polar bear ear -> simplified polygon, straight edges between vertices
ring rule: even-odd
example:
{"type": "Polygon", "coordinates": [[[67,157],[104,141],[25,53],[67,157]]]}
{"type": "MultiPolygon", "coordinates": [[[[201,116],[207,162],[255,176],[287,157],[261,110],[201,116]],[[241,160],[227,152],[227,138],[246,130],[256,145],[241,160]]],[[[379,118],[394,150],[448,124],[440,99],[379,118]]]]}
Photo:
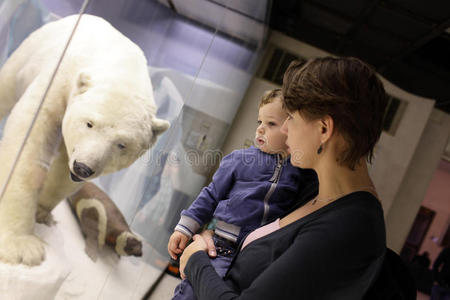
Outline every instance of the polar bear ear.
{"type": "Polygon", "coordinates": [[[169,128],[170,124],[168,121],[156,118],[155,117],[152,121],[152,126],[153,136],[155,137],[159,135],[165,131],[169,128]]]}
{"type": "Polygon", "coordinates": [[[77,94],[81,94],[85,92],[90,88],[91,84],[91,76],[88,74],[84,72],[81,72],[78,76],[77,82],[76,85],[77,90],[76,92],[77,94]]]}

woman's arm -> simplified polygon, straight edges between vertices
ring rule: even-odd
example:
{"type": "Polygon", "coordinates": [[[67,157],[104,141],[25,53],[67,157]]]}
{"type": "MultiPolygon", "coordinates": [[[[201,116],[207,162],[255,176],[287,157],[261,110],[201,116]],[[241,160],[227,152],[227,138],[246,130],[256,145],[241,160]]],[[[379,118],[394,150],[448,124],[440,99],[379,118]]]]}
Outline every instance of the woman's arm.
{"type": "Polygon", "coordinates": [[[187,262],[192,255],[197,252],[203,252],[208,253],[209,257],[213,258],[217,255],[213,239],[212,237],[214,233],[212,230],[204,230],[201,234],[197,234],[193,236],[193,242],[185,250],[180,258],[180,275],[182,279],[186,279],[184,271],[187,262]]]}
{"type": "Polygon", "coordinates": [[[198,292],[203,295],[207,295],[204,299],[232,299],[238,295],[226,286],[223,280],[217,273],[210,262],[210,257],[205,253],[209,253],[211,257],[215,256],[215,246],[212,237],[213,231],[205,231],[200,235],[193,236],[193,241],[185,250],[180,258],[180,273],[183,280],[187,278],[185,271],[188,268],[194,273],[201,276],[196,276],[202,282],[198,285],[198,289],[194,291],[198,298],[198,292]],[[211,295],[208,290],[213,290],[215,295],[211,295]],[[201,292],[200,289],[204,289],[201,292]]]}
{"type": "MultiPolygon", "coordinates": [[[[268,260],[273,260],[268,267],[259,274],[252,273],[255,278],[248,288],[242,291],[238,291],[218,276],[215,272],[205,252],[195,248],[184,261],[185,266],[184,271],[192,285],[198,300],[216,300],[242,299],[249,300],[274,299],[280,300],[285,299],[360,299],[366,290],[364,277],[369,275],[373,263],[379,255],[382,255],[383,241],[375,239],[372,225],[357,217],[340,219],[335,222],[318,222],[312,226],[306,226],[297,236],[290,246],[278,257],[264,257],[259,259],[268,260]]],[[[261,254],[261,246],[257,246],[258,240],[248,245],[244,251],[240,253],[240,260],[235,263],[230,273],[236,272],[240,275],[251,272],[257,268],[254,263],[246,263],[245,260],[249,260],[261,254]]],[[[280,251],[276,248],[277,239],[272,244],[264,243],[262,247],[268,247],[273,250],[273,255],[277,256],[276,251],[280,251]]]]}

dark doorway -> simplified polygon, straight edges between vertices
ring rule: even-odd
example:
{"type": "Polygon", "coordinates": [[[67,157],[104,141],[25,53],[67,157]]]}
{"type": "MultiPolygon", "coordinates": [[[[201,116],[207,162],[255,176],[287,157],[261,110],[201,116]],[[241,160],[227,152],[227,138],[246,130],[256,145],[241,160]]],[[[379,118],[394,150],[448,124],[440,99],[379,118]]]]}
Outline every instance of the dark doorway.
{"type": "Polygon", "coordinates": [[[421,206],[410,231],[406,241],[400,254],[401,257],[406,261],[411,261],[417,253],[420,248],[424,238],[435,215],[435,211],[432,210],[425,207],[421,206]]]}

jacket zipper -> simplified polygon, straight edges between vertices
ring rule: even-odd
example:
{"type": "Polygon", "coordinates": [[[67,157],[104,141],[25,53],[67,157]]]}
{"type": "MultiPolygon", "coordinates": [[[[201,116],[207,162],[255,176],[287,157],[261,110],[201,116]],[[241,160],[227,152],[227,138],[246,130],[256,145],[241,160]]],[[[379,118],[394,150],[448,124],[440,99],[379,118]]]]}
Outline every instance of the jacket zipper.
{"type": "Polygon", "coordinates": [[[282,167],[283,159],[281,159],[280,155],[277,155],[277,165],[276,167],[273,175],[269,181],[273,183],[271,185],[269,189],[269,190],[265,196],[263,201],[264,207],[263,217],[260,225],[264,225],[267,221],[267,219],[269,211],[269,200],[271,196],[275,190],[279,181],[280,176],[282,167]]]}

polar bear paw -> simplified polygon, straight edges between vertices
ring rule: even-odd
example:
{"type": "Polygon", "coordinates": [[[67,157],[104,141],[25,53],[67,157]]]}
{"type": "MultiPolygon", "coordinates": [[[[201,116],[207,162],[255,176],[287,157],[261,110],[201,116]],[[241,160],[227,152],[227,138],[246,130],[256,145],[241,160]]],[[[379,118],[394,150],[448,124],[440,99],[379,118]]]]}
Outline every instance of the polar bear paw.
{"type": "Polygon", "coordinates": [[[45,209],[40,206],[38,206],[36,213],[36,222],[42,224],[49,225],[47,226],[52,226],[56,224],[57,223],[54,219],[52,214],[45,209]]]}
{"type": "Polygon", "coordinates": [[[44,260],[45,256],[45,249],[44,247],[45,243],[37,237],[33,235],[22,235],[20,236],[16,236],[0,237],[0,262],[12,264],[23,264],[31,266],[38,265],[44,260]]]}

